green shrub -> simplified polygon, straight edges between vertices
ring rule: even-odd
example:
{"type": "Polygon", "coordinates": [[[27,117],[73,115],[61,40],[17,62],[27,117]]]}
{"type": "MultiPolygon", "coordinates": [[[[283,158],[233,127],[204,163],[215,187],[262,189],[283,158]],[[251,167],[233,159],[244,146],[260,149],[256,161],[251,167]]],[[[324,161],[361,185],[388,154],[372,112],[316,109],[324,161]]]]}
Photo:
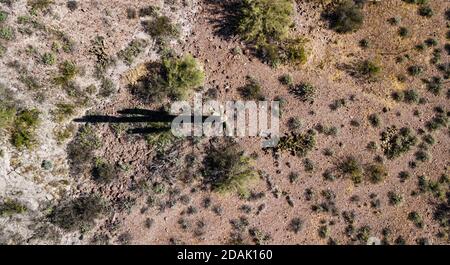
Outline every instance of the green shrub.
{"type": "Polygon", "coordinates": [[[378,115],[374,113],[375,114],[370,114],[368,118],[370,123],[373,127],[379,127],[381,122],[381,121],[378,115]]]}
{"type": "Polygon", "coordinates": [[[72,232],[79,230],[86,230],[90,227],[95,224],[95,219],[98,218],[105,208],[104,204],[99,197],[92,195],[83,195],[83,196],[67,201],[63,201],[58,205],[53,208],[51,212],[47,217],[50,222],[54,224],[67,231],[72,232]]]}
{"type": "Polygon", "coordinates": [[[1,44],[0,45],[0,57],[1,59],[6,52],[7,52],[7,48],[1,44]]]}
{"type": "Polygon", "coordinates": [[[54,80],[56,84],[61,85],[66,85],[75,78],[78,73],[79,73],[79,70],[75,63],[74,63],[70,61],[64,61],[59,67],[59,76],[57,76],[54,80]]]}
{"type": "Polygon", "coordinates": [[[43,64],[48,65],[54,65],[56,61],[56,56],[52,53],[45,53],[44,55],[43,53],[41,60],[43,64]]]}
{"type": "Polygon", "coordinates": [[[117,170],[115,166],[107,162],[102,159],[96,159],[94,166],[92,170],[92,176],[94,180],[95,181],[99,183],[109,183],[116,178],[117,178],[117,170]]]}
{"type": "Polygon", "coordinates": [[[67,149],[67,153],[68,157],[73,173],[78,173],[86,168],[86,164],[92,160],[94,156],[94,151],[100,147],[101,143],[100,138],[96,134],[92,126],[82,126],[79,131],[73,140],[73,141],[68,144],[67,149]]]}
{"type": "Polygon", "coordinates": [[[134,60],[139,54],[143,52],[148,43],[146,40],[142,39],[137,39],[132,41],[131,42],[124,50],[123,50],[118,53],[118,57],[123,60],[123,61],[129,65],[131,65],[134,61],[134,60]]]}
{"type": "Polygon", "coordinates": [[[116,90],[116,86],[112,80],[108,78],[104,77],[103,76],[99,92],[99,96],[104,97],[108,97],[112,95],[116,90]]]}
{"type": "Polygon", "coordinates": [[[293,23],[292,17],[294,12],[292,0],[282,0],[278,1],[264,0],[244,0],[241,7],[238,28],[238,32],[242,39],[247,42],[254,43],[258,46],[263,46],[267,44],[284,40],[288,37],[289,32],[289,28],[293,23]]]}
{"type": "Polygon", "coordinates": [[[357,70],[361,76],[367,78],[367,79],[371,79],[377,76],[381,71],[381,67],[375,63],[371,61],[367,60],[363,60],[365,61],[360,62],[357,67],[357,70]]]}
{"type": "Polygon", "coordinates": [[[356,158],[352,156],[349,156],[343,161],[338,166],[339,171],[345,176],[349,176],[354,183],[354,184],[358,184],[362,182],[363,170],[363,169],[360,163],[356,158]]]}
{"type": "Polygon", "coordinates": [[[288,135],[281,137],[277,145],[274,149],[275,152],[281,152],[286,151],[290,153],[295,156],[304,157],[314,148],[316,143],[314,131],[310,130],[306,133],[292,133],[288,135]]]}
{"type": "Polygon", "coordinates": [[[244,87],[240,88],[240,92],[242,97],[246,100],[260,100],[264,99],[264,96],[262,95],[261,86],[259,83],[259,82],[252,78],[248,78],[248,82],[247,83],[244,87]]]}
{"type": "Polygon", "coordinates": [[[7,18],[8,17],[8,13],[7,13],[4,11],[0,10],[0,23],[4,22],[7,18]]]}
{"type": "Polygon", "coordinates": [[[192,55],[187,55],[179,59],[173,58],[169,58],[163,59],[161,73],[161,85],[168,89],[169,96],[179,99],[183,99],[187,98],[191,91],[190,90],[194,88],[198,87],[202,85],[205,79],[205,75],[202,69],[192,55]]]}
{"type": "Polygon", "coordinates": [[[27,207],[16,200],[8,199],[4,199],[0,204],[0,217],[7,217],[18,214],[21,214],[27,211],[27,207]]]}
{"type": "Polygon", "coordinates": [[[306,62],[307,54],[306,50],[304,46],[305,40],[301,38],[293,38],[289,36],[290,25],[293,25],[293,16],[294,12],[292,0],[281,0],[277,1],[265,0],[244,0],[239,10],[237,32],[241,39],[254,46],[258,53],[266,62],[275,67],[281,64],[287,64],[298,65],[306,62]]]}
{"type": "Polygon", "coordinates": [[[301,128],[302,124],[302,122],[300,118],[296,117],[292,117],[290,118],[289,118],[288,122],[288,126],[291,131],[295,131],[301,128]]]}
{"type": "Polygon", "coordinates": [[[375,184],[381,182],[388,174],[386,169],[384,165],[379,163],[375,164],[368,165],[365,171],[366,174],[370,181],[371,182],[375,184]]]}
{"type": "Polygon", "coordinates": [[[284,85],[289,86],[293,85],[293,79],[292,75],[288,74],[285,74],[279,77],[279,79],[280,83],[284,85]]]}
{"type": "Polygon", "coordinates": [[[405,27],[400,27],[398,31],[398,33],[402,38],[406,38],[405,37],[409,36],[409,30],[405,27]]]}
{"type": "Polygon", "coordinates": [[[414,89],[409,89],[404,91],[404,102],[409,104],[416,103],[419,101],[419,96],[418,92],[414,89]]]}
{"type": "Polygon", "coordinates": [[[442,88],[443,83],[442,78],[438,77],[434,77],[429,81],[427,81],[427,87],[428,91],[437,96],[438,95],[439,95],[443,87],[442,88]]]}
{"type": "Polygon", "coordinates": [[[422,72],[423,74],[424,68],[421,66],[417,65],[413,65],[408,68],[408,73],[412,76],[417,76],[421,74],[422,72]]]}
{"type": "Polygon", "coordinates": [[[301,230],[303,226],[303,221],[299,218],[293,218],[290,223],[288,229],[296,234],[301,231],[301,230]]]}
{"type": "Polygon", "coordinates": [[[6,26],[1,26],[0,29],[0,39],[3,39],[8,41],[13,39],[14,37],[14,31],[12,27],[6,26]]]}
{"type": "Polygon", "coordinates": [[[432,17],[434,13],[430,6],[426,5],[422,5],[424,6],[419,7],[419,10],[418,11],[420,16],[427,17],[427,18],[432,17]]]}
{"type": "Polygon", "coordinates": [[[449,121],[447,116],[443,113],[435,113],[435,114],[431,120],[426,123],[426,128],[430,131],[435,131],[439,129],[447,126],[449,121]]]}
{"type": "Polygon", "coordinates": [[[403,200],[403,197],[400,195],[392,191],[390,191],[388,192],[388,196],[389,202],[390,204],[395,206],[400,204],[403,200]]]}
{"type": "Polygon", "coordinates": [[[367,39],[363,39],[359,41],[359,46],[364,49],[370,48],[369,47],[369,41],[367,39]]]}
{"type": "Polygon", "coordinates": [[[297,98],[304,102],[313,102],[316,92],[316,91],[315,87],[310,84],[306,83],[302,83],[294,86],[291,86],[290,91],[290,93],[294,94],[297,98]]]}
{"type": "Polygon", "coordinates": [[[417,228],[423,228],[424,224],[422,218],[417,212],[413,211],[408,214],[408,220],[412,221],[417,228]]]}
{"type": "Polygon", "coordinates": [[[40,115],[39,110],[33,109],[31,110],[23,110],[18,112],[14,120],[14,126],[11,137],[11,141],[14,146],[19,149],[25,148],[30,149],[36,143],[35,134],[35,130],[38,126],[40,122],[39,115],[40,115]]]}
{"type": "Polygon", "coordinates": [[[340,3],[328,16],[330,23],[330,27],[334,30],[339,33],[348,33],[356,31],[362,26],[364,20],[364,16],[360,7],[356,5],[354,1],[350,0],[347,0],[340,3]]]}
{"type": "Polygon", "coordinates": [[[71,1],[68,1],[66,5],[69,10],[73,12],[74,11],[78,8],[78,2],[74,0],[69,0],[71,1]]]}
{"type": "Polygon", "coordinates": [[[75,113],[75,109],[76,107],[72,104],[71,104],[60,103],[56,104],[56,109],[52,111],[52,114],[56,122],[62,122],[64,121],[75,113]]]}
{"type": "Polygon", "coordinates": [[[54,1],[50,0],[28,0],[27,5],[31,8],[32,12],[34,12],[47,9],[53,4],[54,4],[54,1]]]}
{"type": "Polygon", "coordinates": [[[204,162],[203,174],[205,183],[211,185],[212,190],[225,193],[232,192],[236,192],[243,197],[249,197],[249,192],[248,187],[250,183],[257,179],[259,175],[253,168],[251,164],[251,158],[244,155],[242,150],[238,146],[237,144],[229,143],[225,143],[224,146],[218,147],[211,147],[206,156],[204,162]]]}
{"type": "Polygon", "coordinates": [[[381,133],[381,145],[384,151],[385,156],[389,159],[394,159],[407,152],[414,146],[417,144],[417,138],[411,134],[411,130],[408,128],[403,128],[398,130],[395,126],[391,126],[381,133]]]}
{"type": "Polygon", "coordinates": [[[0,130],[5,129],[9,129],[11,126],[13,124],[16,112],[15,108],[8,106],[3,106],[3,105],[0,101],[0,130]]]}
{"type": "Polygon", "coordinates": [[[178,36],[179,34],[179,30],[177,26],[173,25],[169,17],[165,16],[158,16],[152,20],[144,21],[143,24],[145,30],[149,35],[158,40],[162,40],[179,37],[178,36]]]}

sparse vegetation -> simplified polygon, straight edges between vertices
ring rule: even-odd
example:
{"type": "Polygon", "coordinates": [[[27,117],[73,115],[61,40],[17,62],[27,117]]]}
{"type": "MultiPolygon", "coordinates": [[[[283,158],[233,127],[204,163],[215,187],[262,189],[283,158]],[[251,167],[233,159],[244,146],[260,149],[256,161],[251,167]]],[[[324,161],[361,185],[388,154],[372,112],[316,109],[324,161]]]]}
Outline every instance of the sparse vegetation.
{"type": "Polygon", "coordinates": [[[243,154],[242,150],[235,144],[231,143],[225,143],[224,146],[218,147],[212,147],[210,148],[204,161],[204,168],[203,170],[204,180],[207,185],[211,186],[212,190],[223,193],[236,192],[243,197],[249,197],[249,187],[250,183],[258,179],[259,174],[253,169],[251,159],[243,154]]]}
{"type": "Polygon", "coordinates": [[[105,208],[105,206],[99,197],[92,195],[84,195],[77,198],[71,200],[63,201],[58,205],[55,206],[47,217],[50,222],[58,226],[67,231],[88,230],[94,223],[96,218],[98,218],[105,208]]]}
{"type": "Polygon", "coordinates": [[[153,98],[154,100],[161,99],[168,97],[179,99],[186,99],[190,94],[192,90],[202,85],[205,78],[203,70],[195,59],[191,55],[187,55],[181,58],[167,58],[163,59],[162,64],[154,69],[154,71],[144,78],[143,83],[137,87],[138,91],[137,92],[148,98],[153,98]]]}
{"type": "Polygon", "coordinates": [[[417,138],[411,134],[411,130],[408,128],[403,128],[399,130],[395,127],[388,127],[381,135],[381,147],[383,148],[385,156],[389,159],[393,159],[398,157],[407,152],[414,146],[417,144],[417,138]]]}
{"type": "Polygon", "coordinates": [[[359,29],[363,25],[364,16],[360,8],[354,1],[350,0],[345,0],[340,3],[328,16],[330,23],[330,27],[334,30],[339,33],[348,33],[353,32],[359,29]]]}
{"type": "Polygon", "coordinates": [[[268,0],[244,0],[239,10],[237,32],[244,41],[253,45],[263,59],[271,65],[276,66],[286,63],[296,65],[306,63],[306,50],[304,46],[305,40],[298,38],[291,38],[289,32],[290,26],[294,23],[292,18],[294,11],[293,6],[293,2],[289,0],[272,1],[268,0]]]}
{"type": "Polygon", "coordinates": [[[241,96],[246,100],[254,100],[256,101],[265,99],[263,95],[262,95],[260,83],[256,80],[252,78],[247,78],[247,84],[243,87],[240,90],[241,96]]]}
{"type": "Polygon", "coordinates": [[[306,156],[314,147],[316,143],[314,131],[310,130],[305,133],[291,133],[290,135],[286,135],[281,138],[277,146],[274,148],[275,152],[281,152],[286,151],[291,153],[292,155],[302,157],[306,156]]]}
{"type": "Polygon", "coordinates": [[[21,203],[19,201],[6,198],[5,200],[4,198],[0,204],[0,217],[6,217],[13,216],[13,215],[25,213],[27,211],[27,207],[21,203]]]}
{"type": "Polygon", "coordinates": [[[290,94],[291,93],[297,97],[299,99],[304,102],[313,102],[316,92],[316,90],[314,86],[310,84],[306,83],[302,83],[294,86],[291,86],[290,90],[290,94]]]}

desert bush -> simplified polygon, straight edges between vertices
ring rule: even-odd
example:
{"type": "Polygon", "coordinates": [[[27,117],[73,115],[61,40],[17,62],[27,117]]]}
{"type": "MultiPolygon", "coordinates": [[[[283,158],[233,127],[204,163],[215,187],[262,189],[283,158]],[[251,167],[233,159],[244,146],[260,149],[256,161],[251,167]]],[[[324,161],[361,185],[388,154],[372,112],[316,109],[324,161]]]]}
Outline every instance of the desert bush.
{"type": "Polygon", "coordinates": [[[101,143],[92,126],[82,126],[79,131],[73,140],[68,144],[67,149],[67,153],[72,169],[73,173],[78,173],[85,168],[85,165],[93,159],[94,155],[94,151],[100,147],[101,143]]]}
{"type": "Polygon", "coordinates": [[[0,45],[0,58],[2,58],[7,51],[7,48],[1,44],[0,45]]]}
{"type": "Polygon", "coordinates": [[[288,229],[296,234],[301,231],[301,230],[303,226],[303,221],[299,218],[293,218],[289,224],[289,225],[288,229]]]}
{"type": "Polygon", "coordinates": [[[0,23],[4,22],[8,17],[8,13],[2,10],[0,10],[0,23]]]}
{"type": "Polygon", "coordinates": [[[291,155],[302,157],[305,157],[314,147],[316,143],[314,131],[310,130],[305,133],[292,133],[288,135],[281,137],[279,143],[274,149],[275,152],[281,152],[286,151],[291,153],[291,155]]]}
{"type": "Polygon", "coordinates": [[[78,1],[73,0],[69,0],[71,1],[68,1],[66,5],[69,10],[73,12],[74,11],[78,8],[78,1]]]}
{"type": "Polygon", "coordinates": [[[252,78],[247,78],[247,84],[243,87],[239,89],[242,97],[246,100],[263,100],[264,98],[261,87],[260,83],[256,80],[252,78]]]}
{"type": "Polygon", "coordinates": [[[279,77],[279,79],[280,83],[284,85],[289,86],[293,85],[293,79],[292,75],[288,74],[285,74],[279,77]]]}
{"type": "Polygon", "coordinates": [[[110,78],[104,77],[101,80],[101,84],[98,95],[102,97],[108,97],[112,95],[117,90],[116,86],[113,81],[110,78]]]}
{"type": "Polygon", "coordinates": [[[360,76],[361,76],[368,79],[372,79],[376,77],[381,71],[381,67],[377,64],[369,60],[363,60],[365,61],[361,61],[357,66],[357,70],[360,76]]]}
{"type": "Polygon", "coordinates": [[[390,191],[389,193],[388,191],[389,204],[393,205],[395,205],[393,206],[398,205],[403,201],[403,197],[399,194],[396,193],[392,191],[390,191]]]}
{"type": "Polygon", "coordinates": [[[15,117],[16,111],[17,110],[13,107],[2,104],[1,100],[0,103],[0,130],[7,129],[9,129],[13,123],[15,117]]]}
{"type": "Polygon", "coordinates": [[[50,53],[45,53],[42,55],[41,62],[45,65],[54,65],[56,61],[56,56],[52,53],[48,52],[50,53]]]}
{"type": "Polygon", "coordinates": [[[293,2],[289,0],[272,1],[268,0],[244,0],[239,10],[238,19],[237,32],[243,40],[253,45],[264,60],[273,66],[287,63],[296,65],[305,63],[307,54],[304,45],[305,41],[300,38],[291,38],[289,35],[290,26],[293,25],[293,17],[294,11],[293,6],[293,2]]]}
{"type": "Polygon", "coordinates": [[[417,76],[421,74],[422,72],[423,74],[424,68],[422,66],[418,65],[413,65],[408,68],[408,73],[412,76],[417,76]]]}
{"type": "Polygon", "coordinates": [[[430,121],[426,122],[426,128],[430,131],[435,131],[439,129],[443,128],[447,126],[449,121],[447,114],[436,112],[433,117],[430,121]]]}
{"type": "Polygon", "coordinates": [[[434,13],[430,6],[426,5],[423,5],[419,7],[418,12],[420,16],[427,17],[427,18],[432,17],[434,13]]]}
{"type": "Polygon", "coordinates": [[[408,37],[410,33],[409,32],[408,28],[404,27],[400,27],[398,31],[399,36],[401,36],[403,38],[408,37]]]}
{"type": "Polygon", "coordinates": [[[21,214],[27,211],[27,207],[18,201],[16,200],[5,198],[7,199],[3,199],[0,203],[0,217],[7,217],[18,214],[21,214]]]}
{"type": "Polygon", "coordinates": [[[388,174],[386,169],[384,165],[380,163],[376,163],[374,164],[368,165],[365,170],[365,173],[369,179],[370,182],[374,184],[376,184],[382,181],[388,174]]]}
{"type": "Polygon", "coordinates": [[[28,0],[27,3],[29,7],[30,7],[32,12],[41,11],[49,8],[55,2],[52,0],[28,0]]]}
{"type": "Polygon", "coordinates": [[[417,140],[416,136],[412,135],[410,129],[405,127],[399,130],[394,126],[392,126],[383,131],[381,135],[381,147],[383,148],[385,156],[389,159],[394,159],[407,152],[414,146],[417,144],[417,140]]]}
{"type": "Polygon", "coordinates": [[[123,60],[123,61],[129,65],[131,65],[134,61],[134,60],[139,54],[143,52],[148,43],[146,40],[142,39],[137,39],[132,41],[131,41],[127,47],[123,50],[118,53],[118,57],[123,60]]]}
{"type": "Polygon", "coordinates": [[[356,236],[359,241],[364,244],[366,244],[368,242],[372,229],[368,226],[366,225],[361,227],[357,230],[357,234],[356,236]]]}
{"type": "Polygon", "coordinates": [[[139,15],[140,17],[153,16],[157,16],[160,9],[161,8],[154,6],[150,5],[139,9],[139,15]]]}
{"type": "Polygon", "coordinates": [[[409,89],[404,91],[404,102],[409,104],[416,103],[419,101],[419,97],[418,92],[414,89],[409,89]]]}
{"type": "Polygon", "coordinates": [[[427,85],[427,90],[433,94],[434,95],[439,95],[443,87],[442,88],[443,83],[442,78],[438,77],[433,77],[430,81],[426,81],[427,85]]]}
{"type": "Polygon", "coordinates": [[[23,110],[17,113],[14,122],[11,137],[11,141],[14,146],[19,149],[24,149],[24,148],[28,149],[32,148],[36,141],[35,129],[39,126],[40,121],[39,117],[40,113],[36,108],[31,110],[23,110]]]}
{"type": "Polygon", "coordinates": [[[59,74],[54,80],[57,85],[66,85],[76,77],[76,76],[79,72],[79,70],[75,63],[70,61],[64,61],[59,67],[59,74]]]}
{"type": "Polygon", "coordinates": [[[359,161],[354,157],[352,156],[347,156],[338,166],[339,171],[345,176],[349,176],[350,178],[354,183],[354,184],[358,184],[362,182],[363,172],[363,168],[359,161]]]}
{"type": "Polygon", "coordinates": [[[289,117],[288,123],[288,127],[291,131],[295,131],[301,128],[302,124],[302,122],[300,118],[296,117],[291,117],[290,119],[289,117]]]}
{"type": "Polygon", "coordinates": [[[363,39],[359,41],[359,46],[364,49],[370,48],[369,47],[369,41],[367,39],[363,39]]]}
{"type": "Polygon", "coordinates": [[[417,228],[423,228],[424,224],[422,218],[416,211],[413,211],[408,214],[408,220],[412,221],[417,228]]]}
{"type": "Polygon", "coordinates": [[[293,22],[292,18],[293,12],[293,2],[289,0],[274,1],[266,0],[244,0],[241,7],[239,21],[238,32],[243,40],[255,43],[259,45],[270,43],[274,41],[280,41],[285,39],[288,35],[289,31],[289,27],[293,22]]]}
{"type": "Polygon", "coordinates": [[[329,236],[331,232],[330,233],[330,228],[328,226],[324,225],[319,227],[318,232],[319,237],[324,238],[328,237],[329,236]]]}
{"type": "Polygon", "coordinates": [[[8,26],[0,26],[0,39],[5,39],[3,40],[9,41],[15,38],[13,37],[15,36],[13,28],[8,26]]]}
{"type": "Polygon", "coordinates": [[[60,202],[59,204],[55,206],[47,217],[50,222],[58,226],[67,231],[72,232],[79,230],[88,230],[95,223],[95,219],[98,218],[105,208],[104,204],[99,197],[92,195],[83,195],[83,196],[69,200],[60,202]]]}
{"type": "Polygon", "coordinates": [[[339,33],[348,33],[356,31],[363,25],[364,16],[361,9],[354,1],[350,0],[346,0],[341,2],[330,14],[326,14],[330,22],[330,28],[334,30],[339,33]]]}
{"type": "Polygon", "coordinates": [[[430,159],[430,155],[427,152],[423,150],[420,150],[418,151],[414,154],[417,161],[424,162],[428,161],[430,159]]]}
{"type": "Polygon", "coordinates": [[[204,160],[203,175],[205,184],[210,185],[213,191],[221,193],[237,192],[242,197],[249,197],[249,185],[259,177],[259,175],[252,166],[252,159],[244,155],[242,150],[238,146],[237,144],[227,142],[218,147],[211,147],[208,152],[204,160]]]}
{"type": "Polygon", "coordinates": [[[94,163],[94,166],[92,170],[92,176],[94,180],[98,183],[109,183],[114,180],[117,176],[117,170],[115,166],[103,160],[104,159],[97,158],[94,163]]]}
{"type": "Polygon", "coordinates": [[[56,103],[56,109],[52,111],[52,115],[53,115],[55,121],[60,123],[64,121],[75,113],[75,105],[71,104],[62,103],[58,103],[57,105],[56,103]]]}
{"type": "Polygon", "coordinates": [[[183,99],[187,98],[191,91],[193,89],[202,85],[204,81],[205,77],[203,70],[198,64],[196,60],[190,55],[187,55],[181,58],[167,58],[163,59],[159,72],[156,76],[150,76],[150,84],[154,84],[154,86],[145,88],[145,92],[148,96],[152,96],[158,98],[162,98],[167,96],[178,99],[183,99]]]}
{"type": "Polygon", "coordinates": [[[313,102],[316,92],[316,91],[315,87],[310,84],[306,83],[302,83],[291,87],[289,92],[299,99],[304,102],[313,102]]]}
{"type": "Polygon", "coordinates": [[[374,113],[375,114],[370,114],[368,117],[370,124],[374,127],[379,127],[381,122],[381,121],[378,115],[374,113]]]}
{"type": "Polygon", "coordinates": [[[159,41],[163,41],[167,39],[174,38],[178,37],[179,34],[179,30],[177,26],[173,24],[169,17],[165,16],[157,16],[157,17],[151,20],[145,21],[143,23],[144,28],[147,33],[151,36],[159,41]]]}

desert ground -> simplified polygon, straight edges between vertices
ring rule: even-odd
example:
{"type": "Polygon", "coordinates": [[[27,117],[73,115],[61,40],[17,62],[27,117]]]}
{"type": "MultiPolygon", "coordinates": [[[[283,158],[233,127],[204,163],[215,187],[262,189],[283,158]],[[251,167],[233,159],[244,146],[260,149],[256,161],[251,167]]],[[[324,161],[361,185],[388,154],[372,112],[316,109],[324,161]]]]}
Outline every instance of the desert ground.
{"type": "Polygon", "coordinates": [[[0,0],[0,244],[330,244],[450,244],[450,132],[448,118],[450,114],[450,2],[438,0],[327,1],[313,0],[228,0],[88,0],[82,1],[0,0]],[[246,99],[281,101],[281,137],[278,147],[262,149],[260,137],[227,138],[223,137],[174,137],[170,132],[158,129],[167,125],[162,122],[95,122],[92,117],[140,117],[134,110],[166,111],[177,98],[192,99],[193,91],[221,102],[246,99]],[[269,24],[269,8],[285,10],[291,24],[269,24]],[[263,11],[244,26],[246,11],[258,12],[252,6],[261,5],[263,11]],[[256,38],[252,35],[257,19],[263,21],[256,38]],[[300,40],[293,52],[289,43],[300,40]],[[171,81],[171,70],[178,79],[171,81]],[[278,54],[270,57],[272,47],[278,54]],[[145,131],[146,126],[156,130],[145,131]]]}

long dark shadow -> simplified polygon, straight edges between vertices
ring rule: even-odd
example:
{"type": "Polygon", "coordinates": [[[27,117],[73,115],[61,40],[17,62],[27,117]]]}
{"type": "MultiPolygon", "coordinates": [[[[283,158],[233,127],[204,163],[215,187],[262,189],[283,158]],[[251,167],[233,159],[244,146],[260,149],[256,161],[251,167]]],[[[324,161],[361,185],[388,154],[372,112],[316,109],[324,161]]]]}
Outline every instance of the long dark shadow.
{"type": "MultiPolygon", "coordinates": [[[[147,134],[158,133],[170,130],[171,128],[170,123],[177,117],[181,117],[185,121],[194,122],[195,118],[198,118],[198,116],[190,115],[192,116],[186,116],[172,115],[165,111],[158,111],[142,109],[126,109],[116,112],[119,114],[124,116],[95,115],[87,115],[73,120],[74,122],[83,123],[145,123],[158,122],[167,123],[167,127],[154,127],[150,126],[139,128],[133,128],[126,131],[131,134],[147,134]]],[[[211,116],[201,116],[200,118],[204,123],[208,117],[209,118],[211,116]]],[[[218,119],[220,117],[216,116],[214,118],[218,119]]]]}

